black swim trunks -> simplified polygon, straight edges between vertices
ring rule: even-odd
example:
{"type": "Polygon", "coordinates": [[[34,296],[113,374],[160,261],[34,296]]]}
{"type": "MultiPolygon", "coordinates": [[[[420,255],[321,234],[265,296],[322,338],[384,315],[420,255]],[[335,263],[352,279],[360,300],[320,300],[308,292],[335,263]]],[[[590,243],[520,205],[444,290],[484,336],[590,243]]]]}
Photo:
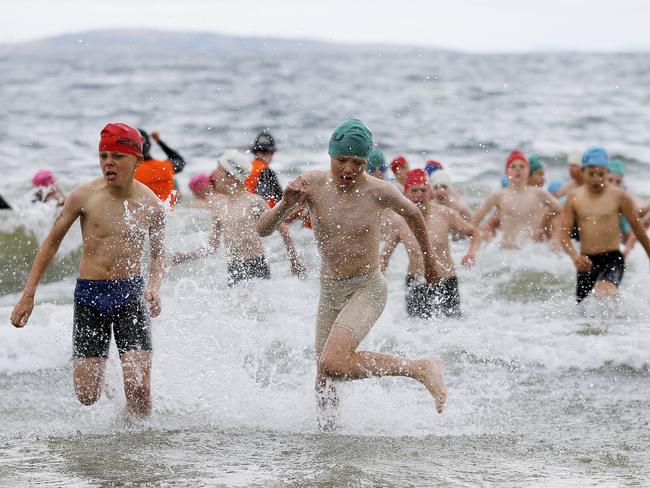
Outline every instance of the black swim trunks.
{"type": "Polygon", "coordinates": [[[229,262],[227,267],[228,275],[228,286],[232,286],[241,281],[255,278],[266,279],[270,279],[271,277],[270,269],[267,261],[264,255],[255,258],[237,261],[233,261],[229,262]]]}
{"type": "Polygon", "coordinates": [[[141,277],[116,280],[89,280],[79,279],[75,289],[73,335],[73,358],[108,357],[112,331],[114,332],[116,345],[120,355],[126,352],[135,350],[152,351],[150,320],[147,308],[143,298],[144,282],[141,277]]]}
{"type": "Polygon", "coordinates": [[[461,315],[460,304],[460,299],[457,276],[453,276],[442,280],[433,287],[411,275],[407,275],[406,280],[406,306],[408,315],[415,317],[426,318],[437,316],[458,317],[461,315]]]}
{"type": "Polygon", "coordinates": [[[591,270],[584,272],[577,272],[577,276],[576,299],[578,303],[588,296],[591,291],[594,287],[597,281],[608,281],[618,287],[622,279],[625,268],[625,263],[624,258],[620,251],[616,250],[594,255],[587,255],[592,263],[591,270]]]}

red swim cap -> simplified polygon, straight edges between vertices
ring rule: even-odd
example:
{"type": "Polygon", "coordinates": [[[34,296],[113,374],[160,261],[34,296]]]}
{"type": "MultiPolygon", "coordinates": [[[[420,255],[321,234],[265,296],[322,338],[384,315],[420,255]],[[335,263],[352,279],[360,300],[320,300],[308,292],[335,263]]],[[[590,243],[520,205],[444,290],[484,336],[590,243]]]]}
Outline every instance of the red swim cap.
{"type": "Polygon", "coordinates": [[[520,160],[525,162],[526,164],[530,164],[528,160],[523,152],[518,150],[513,150],[510,154],[506,160],[505,170],[506,169],[507,170],[512,163],[517,160],[520,160]]]}
{"type": "Polygon", "coordinates": [[[404,185],[404,192],[406,192],[411,186],[416,185],[422,185],[429,186],[429,182],[428,175],[425,170],[417,168],[409,171],[404,185]]]}
{"type": "Polygon", "coordinates": [[[399,168],[408,164],[407,160],[402,156],[397,156],[397,157],[393,159],[390,165],[391,171],[395,174],[399,168]]]}
{"type": "Polygon", "coordinates": [[[142,136],[138,130],[126,124],[120,123],[110,123],[103,128],[100,134],[99,151],[106,151],[117,152],[142,157],[142,151],[144,140],[142,136]]]}

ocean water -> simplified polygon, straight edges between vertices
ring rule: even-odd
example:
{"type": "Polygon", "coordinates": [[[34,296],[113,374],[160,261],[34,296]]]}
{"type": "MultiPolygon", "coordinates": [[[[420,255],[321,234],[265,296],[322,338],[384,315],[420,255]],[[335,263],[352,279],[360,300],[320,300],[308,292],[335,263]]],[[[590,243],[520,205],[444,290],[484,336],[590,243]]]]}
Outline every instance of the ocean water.
{"type": "MultiPolygon", "coordinates": [[[[147,423],[129,430],[117,423],[124,403],[117,352],[112,348],[105,393],[96,405],[84,408],[73,395],[71,375],[72,294],[80,249],[80,229],[73,227],[37,295],[37,305],[27,327],[16,331],[8,321],[39,243],[57,212],[52,206],[31,204],[30,176],[40,168],[53,168],[64,191],[98,174],[96,151],[99,130],[109,121],[125,121],[155,131],[189,161],[179,180],[183,189],[193,173],[213,168],[216,155],[230,146],[244,148],[261,128],[269,127],[280,146],[273,164],[284,183],[304,169],[327,167],[326,142],[332,128],[345,116],[363,117],[388,157],[403,153],[416,166],[432,157],[442,161],[472,207],[497,187],[505,155],[516,146],[543,155],[550,180],[565,177],[564,157],[569,150],[599,143],[626,161],[628,187],[637,197],[648,198],[650,56],[577,54],[477,55],[409,49],[333,46],[256,54],[154,56],[134,48],[111,58],[80,48],[78,53],[47,51],[0,57],[4,124],[0,124],[0,152],[4,170],[0,192],[16,209],[0,216],[0,486],[334,486],[650,486],[650,323],[648,259],[640,248],[631,253],[618,306],[574,305],[575,272],[569,259],[535,243],[509,253],[490,243],[483,246],[473,269],[458,269],[464,317],[452,320],[416,320],[405,317],[403,281],[407,260],[403,248],[397,250],[388,269],[388,307],[361,347],[411,357],[439,354],[445,362],[450,393],[444,414],[436,415],[432,399],[418,383],[404,378],[369,379],[341,386],[340,430],[330,434],[319,434],[315,422],[313,333],[318,295],[318,258],[311,232],[296,226],[291,228],[310,273],[304,281],[292,277],[280,239],[275,235],[265,240],[274,280],[232,290],[225,286],[226,259],[222,254],[169,269],[162,288],[163,312],[154,322],[153,415],[147,423]]],[[[168,219],[167,250],[185,250],[206,241],[209,216],[181,205],[168,219]]],[[[458,241],[451,248],[458,263],[467,245],[458,241]]]]}

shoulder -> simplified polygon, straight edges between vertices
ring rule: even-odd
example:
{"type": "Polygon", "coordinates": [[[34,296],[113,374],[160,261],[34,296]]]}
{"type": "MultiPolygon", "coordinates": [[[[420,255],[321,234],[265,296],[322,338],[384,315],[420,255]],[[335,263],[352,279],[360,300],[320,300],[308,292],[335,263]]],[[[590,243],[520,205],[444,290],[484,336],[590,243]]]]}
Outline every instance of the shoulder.
{"type": "Polygon", "coordinates": [[[329,172],[321,170],[313,170],[305,172],[301,175],[302,179],[310,183],[321,183],[326,181],[329,177],[329,172]]]}
{"type": "Polygon", "coordinates": [[[66,199],[66,202],[76,206],[83,206],[91,196],[95,195],[104,187],[104,181],[103,177],[98,177],[74,188],[69,194],[66,199]]]}

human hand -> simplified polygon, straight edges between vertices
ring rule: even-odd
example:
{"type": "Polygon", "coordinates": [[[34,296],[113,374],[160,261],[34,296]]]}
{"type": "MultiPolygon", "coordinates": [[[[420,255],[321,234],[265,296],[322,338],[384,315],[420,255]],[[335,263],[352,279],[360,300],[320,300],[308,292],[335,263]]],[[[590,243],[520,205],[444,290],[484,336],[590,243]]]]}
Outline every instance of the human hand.
{"type": "Polygon", "coordinates": [[[303,202],[306,197],[306,194],[308,186],[307,182],[300,176],[289,183],[285,189],[283,193],[283,197],[282,202],[292,207],[299,204],[303,202]]]}
{"type": "Polygon", "coordinates": [[[466,268],[471,268],[475,263],[475,255],[471,254],[466,254],[461,260],[461,265],[466,268]]]}
{"type": "Polygon", "coordinates": [[[21,328],[25,326],[33,310],[34,304],[34,298],[30,296],[22,295],[20,299],[13,309],[10,320],[14,327],[21,328]]]}
{"type": "Polygon", "coordinates": [[[159,132],[155,131],[154,131],[150,133],[151,137],[151,138],[155,140],[156,142],[160,141],[160,137],[159,132]]]}
{"type": "Polygon", "coordinates": [[[586,272],[590,270],[592,266],[592,263],[590,259],[585,255],[580,254],[574,259],[574,263],[578,272],[586,272]]]}
{"type": "Polygon", "coordinates": [[[144,294],[144,299],[148,302],[149,306],[149,310],[151,317],[156,317],[160,314],[161,310],[160,296],[157,290],[149,289],[144,294]]]}

